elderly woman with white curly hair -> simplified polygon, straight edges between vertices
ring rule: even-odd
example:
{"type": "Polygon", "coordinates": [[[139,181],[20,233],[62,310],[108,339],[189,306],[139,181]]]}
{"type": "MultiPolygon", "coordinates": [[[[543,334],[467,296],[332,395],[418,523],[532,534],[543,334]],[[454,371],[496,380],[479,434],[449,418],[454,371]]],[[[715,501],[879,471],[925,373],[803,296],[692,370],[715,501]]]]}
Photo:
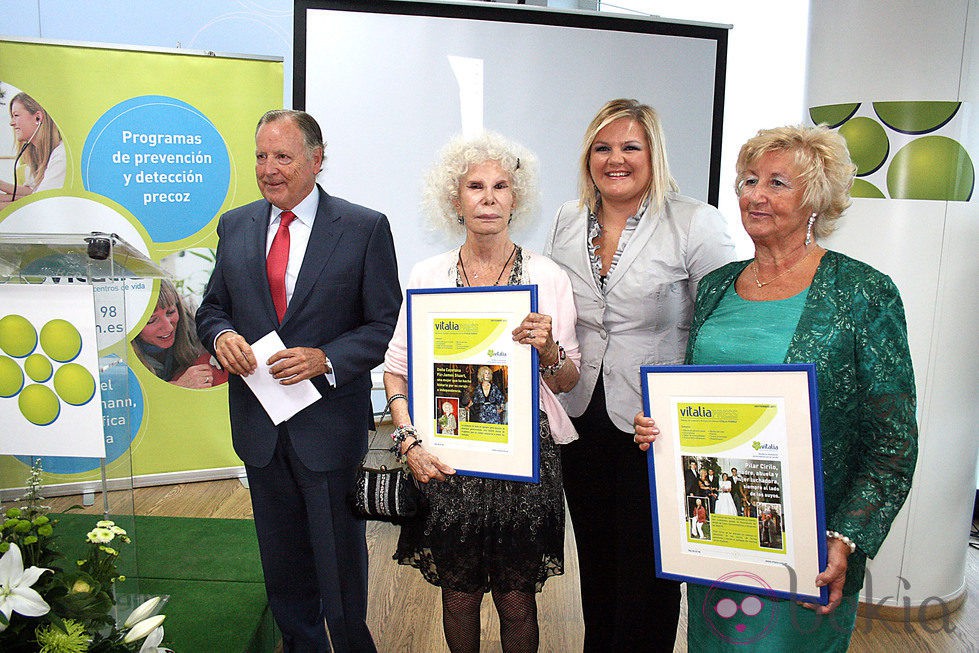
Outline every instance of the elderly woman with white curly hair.
{"type": "Polygon", "coordinates": [[[425,428],[412,426],[405,395],[407,391],[406,311],[404,305],[386,356],[384,380],[396,429],[395,437],[414,477],[424,485],[430,508],[425,518],[403,526],[395,559],[420,570],[426,580],[442,589],[444,635],[451,652],[478,652],[480,643],[480,606],[484,593],[491,590],[500,618],[500,635],[503,651],[537,651],[539,639],[535,596],[549,576],[563,574],[564,506],[559,454],[556,445],[574,440],[578,436],[554,394],[569,391],[579,379],[574,301],[568,275],[549,259],[517,245],[510,239],[510,223],[537,216],[536,158],[526,149],[491,132],[472,139],[456,138],[445,147],[428,178],[424,208],[435,224],[466,237],[460,247],[420,262],[412,270],[407,288],[462,287],[537,284],[539,312],[529,314],[512,333],[513,341],[533,346],[538,351],[540,370],[540,483],[528,483],[455,475],[454,470],[421,445],[425,428]]]}

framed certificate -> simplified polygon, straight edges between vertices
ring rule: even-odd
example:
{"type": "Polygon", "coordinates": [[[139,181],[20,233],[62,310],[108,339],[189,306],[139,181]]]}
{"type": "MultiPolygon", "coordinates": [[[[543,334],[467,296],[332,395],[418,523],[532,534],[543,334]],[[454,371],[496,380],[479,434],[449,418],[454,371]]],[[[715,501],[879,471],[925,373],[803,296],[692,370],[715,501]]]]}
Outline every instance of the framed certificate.
{"type": "Polygon", "coordinates": [[[460,474],[529,482],[539,482],[538,354],[533,347],[512,341],[512,332],[537,305],[536,285],[465,288],[417,289],[407,290],[407,324],[409,408],[413,424],[418,428],[426,447],[460,474]]]}
{"type": "Polygon", "coordinates": [[[826,567],[827,555],[815,366],[808,364],[727,366],[642,366],[641,373],[645,415],[654,417],[661,432],[647,453],[657,576],[757,594],[822,604],[828,603],[828,588],[815,586],[815,577],[826,567]]]}

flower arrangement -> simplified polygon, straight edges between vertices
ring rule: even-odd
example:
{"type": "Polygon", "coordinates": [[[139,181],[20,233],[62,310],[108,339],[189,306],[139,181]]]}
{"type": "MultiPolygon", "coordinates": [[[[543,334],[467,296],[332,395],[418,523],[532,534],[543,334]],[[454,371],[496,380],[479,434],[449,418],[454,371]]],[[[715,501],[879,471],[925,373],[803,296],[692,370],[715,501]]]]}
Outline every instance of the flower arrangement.
{"type": "Polygon", "coordinates": [[[32,468],[22,506],[10,508],[4,513],[0,532],[0,651],[7,653],[162,653],[170,650],[160,647],[164,634],[162,623],[165,617],[156,613],[163,601],[155,596],[134,610],[121,627],[111,614],[115,605],[114,588],[116,583],[125,581],[116,564],[121,547],[132,542],[125,530],[108,520],[98,521],[86,537],[88,554],[73,565],[63,561],[64,556],[53,546],[57,521],[49,516],[41,494],[41,469],[38,461],[32,468]]]}

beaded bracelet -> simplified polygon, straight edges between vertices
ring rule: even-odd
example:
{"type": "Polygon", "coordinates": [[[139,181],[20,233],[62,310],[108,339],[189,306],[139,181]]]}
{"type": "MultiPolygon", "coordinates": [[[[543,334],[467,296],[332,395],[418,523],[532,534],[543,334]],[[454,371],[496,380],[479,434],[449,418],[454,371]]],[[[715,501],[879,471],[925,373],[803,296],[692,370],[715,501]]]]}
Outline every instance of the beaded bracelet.
{"type": "Polygon", "coordinates": [[[417,437],[417,431],[411,424],[402,424],[395,428],[391,435],[394,444],[397,449],[392,446],[392,450],[396,455],[400,455],[400,446],[408,436],[417,437]]]}
{"type": "Polygon", "coordinates": [[[557,341],[559,351],[558,354],[558,359],[554,364],[547,366],[539,365],[539,372],[546,376],[554,376],[563,366],[566,360],[566,353],[564,348],[557,341]]]}
{"type": "Polygon", "coordinates": [[[836,531],[829,530],[827,533],[827,537],[831,539],[836,539],[841,541],[848,546],[851,554],[855,552],[856,548],[856,544],[848,537],[836,531]]]}
{"type": "Polygon", "coordinates": [[[422,439],[415,439],[404,451],[399,457],[399,462],[403,465],[407,465],[407,455],[409,451],[413,448],[422,444],[422,439]]]}

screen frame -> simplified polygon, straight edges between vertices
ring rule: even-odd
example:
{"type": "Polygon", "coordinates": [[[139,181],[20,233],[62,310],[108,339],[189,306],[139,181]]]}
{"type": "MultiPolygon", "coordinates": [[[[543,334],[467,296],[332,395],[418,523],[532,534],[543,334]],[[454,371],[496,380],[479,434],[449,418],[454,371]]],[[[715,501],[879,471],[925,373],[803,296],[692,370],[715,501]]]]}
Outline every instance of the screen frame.
{"type": "Polygon", "coordinates": [[[707,203],[717,208],[719,198],[727,55],[729,26],[666,20],[655,18],[624,16],[593,12],[559,10],[521,5],[478,3],[453,3],[393,0],[375,0],[368,4],[355,0],[294,0],[293,109],[306,109],[306,71],[307,13],[312,10],[345,11],[352,12],[461,19],[545,25],[713,40],[716,44],[712,119],[708,171],[707,203]]]}

